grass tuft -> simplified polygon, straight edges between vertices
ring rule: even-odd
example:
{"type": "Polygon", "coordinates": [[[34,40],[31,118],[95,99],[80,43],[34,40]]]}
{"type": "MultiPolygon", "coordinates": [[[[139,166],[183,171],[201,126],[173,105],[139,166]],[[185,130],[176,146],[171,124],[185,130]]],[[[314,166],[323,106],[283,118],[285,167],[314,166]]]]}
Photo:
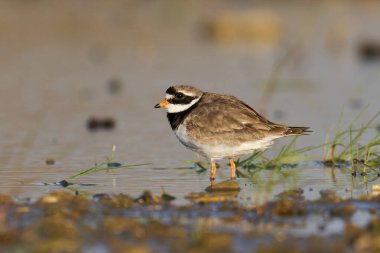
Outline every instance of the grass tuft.
{"type": "Polygon", "coordinates": [[[357,170],[361,170],[365,173],[367,169],[373,173],[378,173],[375,168],[380,167],[380,157],[379,153],[380,141],[380,133],[377,133],[364,144],[362,142],[363,137],[370,131],[374,129],[373,124],[375,120],[380,116],[380,112],[378,112],[366,123],[357,129],[354,125],[358,118],[357,116],[349,125],[348,129],[336,133],[330,144],[330,147],[323,161],[326,166],[333,167],[337,167],[346,166],[350,164],[352,169],[352,173],[355,177],[357,170]]]}

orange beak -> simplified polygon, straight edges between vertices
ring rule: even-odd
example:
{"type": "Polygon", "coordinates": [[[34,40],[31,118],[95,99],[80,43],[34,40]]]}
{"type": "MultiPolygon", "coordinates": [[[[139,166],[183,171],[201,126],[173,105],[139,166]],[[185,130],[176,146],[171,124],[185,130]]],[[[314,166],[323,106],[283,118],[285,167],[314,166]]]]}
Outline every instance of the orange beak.
{"type": "Polygon", "coordinates": [[[166,100],[161,101],[158,105],[157,103],[155,106],[155,108],[164,108],[168,106],[169,104],[170,103],[166,100]]]}

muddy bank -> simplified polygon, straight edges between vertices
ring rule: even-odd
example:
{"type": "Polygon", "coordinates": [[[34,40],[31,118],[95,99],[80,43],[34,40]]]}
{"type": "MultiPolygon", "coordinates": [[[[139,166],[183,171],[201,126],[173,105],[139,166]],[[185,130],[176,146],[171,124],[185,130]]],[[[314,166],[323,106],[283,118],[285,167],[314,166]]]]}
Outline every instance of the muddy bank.
{"type": "Polygon", "coordinates": [[[322,192],[319,200],[309,201],[302,199],[303,190],[297,189],[280,194],[277,199],[259,206],[241,206],[231,191],[226,195],[220,192],[194,193],[189,196],[189,204],[178,206],[170,203],[173,198],[171,195],[153,196],[148,192],[143,193],[139,198],[133,198],[124,194],[111,195],[107,194],[98,194],[89,198],[66,192],[56,192],[46,195],[35,201],[18,200],[6,195],[0,195],[0,252],[7,252],[222,252],[375,252],[380,250],[380,196],[343,200],[330,191],[322,192]]]}

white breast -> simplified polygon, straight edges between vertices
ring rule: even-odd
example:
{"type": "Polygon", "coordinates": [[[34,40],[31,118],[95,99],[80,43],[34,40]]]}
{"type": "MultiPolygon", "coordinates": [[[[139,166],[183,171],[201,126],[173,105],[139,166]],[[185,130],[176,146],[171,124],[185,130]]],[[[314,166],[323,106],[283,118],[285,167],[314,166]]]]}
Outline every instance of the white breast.
{"type": "Polygon", "coordinates": [[[188,148],[196,152],[199,152],[199,144],[194,140],[189,137],[186,130],[185,123],[184,121],[175,131],[175,134],[179,141],[188,148]]]}

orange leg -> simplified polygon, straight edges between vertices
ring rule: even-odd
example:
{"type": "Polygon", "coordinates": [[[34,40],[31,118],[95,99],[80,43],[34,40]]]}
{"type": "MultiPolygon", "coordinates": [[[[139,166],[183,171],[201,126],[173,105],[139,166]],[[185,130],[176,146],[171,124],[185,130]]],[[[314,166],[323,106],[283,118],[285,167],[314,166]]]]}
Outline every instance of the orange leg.
{"type": "Polygon", "coordinates": [[[215,180],[216,170],[216,165],[214,160],[211,160],[211,170],[210,181],[211,181],[215,180]]]}
{"type": "Polygon", "coordinates": [[[236,167],[233,159],[229,159],[231,172],[231,179],[235,179],[236,177],[236,167]]]}

